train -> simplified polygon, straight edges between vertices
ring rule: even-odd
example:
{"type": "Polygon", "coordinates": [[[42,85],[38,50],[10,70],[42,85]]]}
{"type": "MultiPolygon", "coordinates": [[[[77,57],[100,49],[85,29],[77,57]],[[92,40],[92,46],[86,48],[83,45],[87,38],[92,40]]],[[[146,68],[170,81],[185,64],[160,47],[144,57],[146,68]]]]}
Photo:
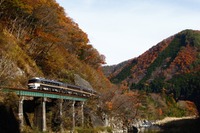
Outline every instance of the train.
{"type": "Polygon", "coordinates": [[[32,89],[36,90],[45,91],[61,93],[65,94],[74,95],[80,96],[87,97],[95,96],[97,93],[97,92],[90,88],[87,88],[79,86],[66,83],[58,81],[47,79],[39,77],[34,77],[28,80],[28,89],[32,89]]]}

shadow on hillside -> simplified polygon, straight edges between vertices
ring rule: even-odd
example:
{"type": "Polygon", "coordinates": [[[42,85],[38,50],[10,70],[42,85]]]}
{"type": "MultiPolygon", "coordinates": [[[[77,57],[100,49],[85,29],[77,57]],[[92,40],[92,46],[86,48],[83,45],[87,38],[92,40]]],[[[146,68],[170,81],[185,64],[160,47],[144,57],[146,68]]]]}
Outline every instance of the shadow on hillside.
{"type": "Polygon", "coordinates": [[[162,133],[191,133],[200,132],[200,118],[196,118],[198,119],[189,119],[181,120],[170,122],[162,126],[161,125],[162,133]]]}
{"type": "Polygon", "coordinates": [[[10,107],[9,109],[4,106],[1,105],[0,108],[0,133],[20,133],[19,126],[18,122],[13,113],[12,109],[10,107]]]}

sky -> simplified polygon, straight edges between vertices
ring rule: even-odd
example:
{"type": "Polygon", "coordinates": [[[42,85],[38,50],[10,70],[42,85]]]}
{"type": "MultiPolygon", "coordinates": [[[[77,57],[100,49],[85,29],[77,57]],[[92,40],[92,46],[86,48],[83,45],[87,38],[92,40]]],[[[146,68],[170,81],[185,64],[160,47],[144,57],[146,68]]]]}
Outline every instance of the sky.
{"type": "Polygon", "coordinates": [[[79,25],[80,29],[87,33],[91,45],[98,50],[100,54],[105,55],[106,59],[106,65],[112,65],[117,64],[130,59],[137,57],[149,49],[163,40],[183,30],[188,29],[199,30],[200,26],[200,0],[56,0],[65,10],[66,14],[75,22],[79,25]]]}

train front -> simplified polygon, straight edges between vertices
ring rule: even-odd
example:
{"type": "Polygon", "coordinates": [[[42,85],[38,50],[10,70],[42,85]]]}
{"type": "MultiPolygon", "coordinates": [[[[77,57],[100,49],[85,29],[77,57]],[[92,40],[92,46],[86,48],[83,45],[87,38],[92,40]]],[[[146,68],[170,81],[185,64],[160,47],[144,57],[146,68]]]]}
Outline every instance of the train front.
{"type": "Polygon", "coordinates": [[[28,81],[28,89],[33,89],[38,90],[40,86],[40,78],[36,77],[31,79],[28,81]]]}

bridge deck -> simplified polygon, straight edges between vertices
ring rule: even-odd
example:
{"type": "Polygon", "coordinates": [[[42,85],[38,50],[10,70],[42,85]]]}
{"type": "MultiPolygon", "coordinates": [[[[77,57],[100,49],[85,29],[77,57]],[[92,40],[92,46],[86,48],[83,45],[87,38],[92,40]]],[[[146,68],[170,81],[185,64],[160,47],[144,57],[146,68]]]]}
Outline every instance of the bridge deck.
{"type": "Polygon", "coordinates": [[[54,92],[42,91],[36,90],[24,89],[14,88],[6,87],[2,87],[2,91],[5,92],[14,92],[18,95],[23,96],[40,97],[51,98],[60,99],[64,99],[76,101],[85,101],[89,98],[85,97],[81,97],[74,95],[70,95],[54,92]]]}

